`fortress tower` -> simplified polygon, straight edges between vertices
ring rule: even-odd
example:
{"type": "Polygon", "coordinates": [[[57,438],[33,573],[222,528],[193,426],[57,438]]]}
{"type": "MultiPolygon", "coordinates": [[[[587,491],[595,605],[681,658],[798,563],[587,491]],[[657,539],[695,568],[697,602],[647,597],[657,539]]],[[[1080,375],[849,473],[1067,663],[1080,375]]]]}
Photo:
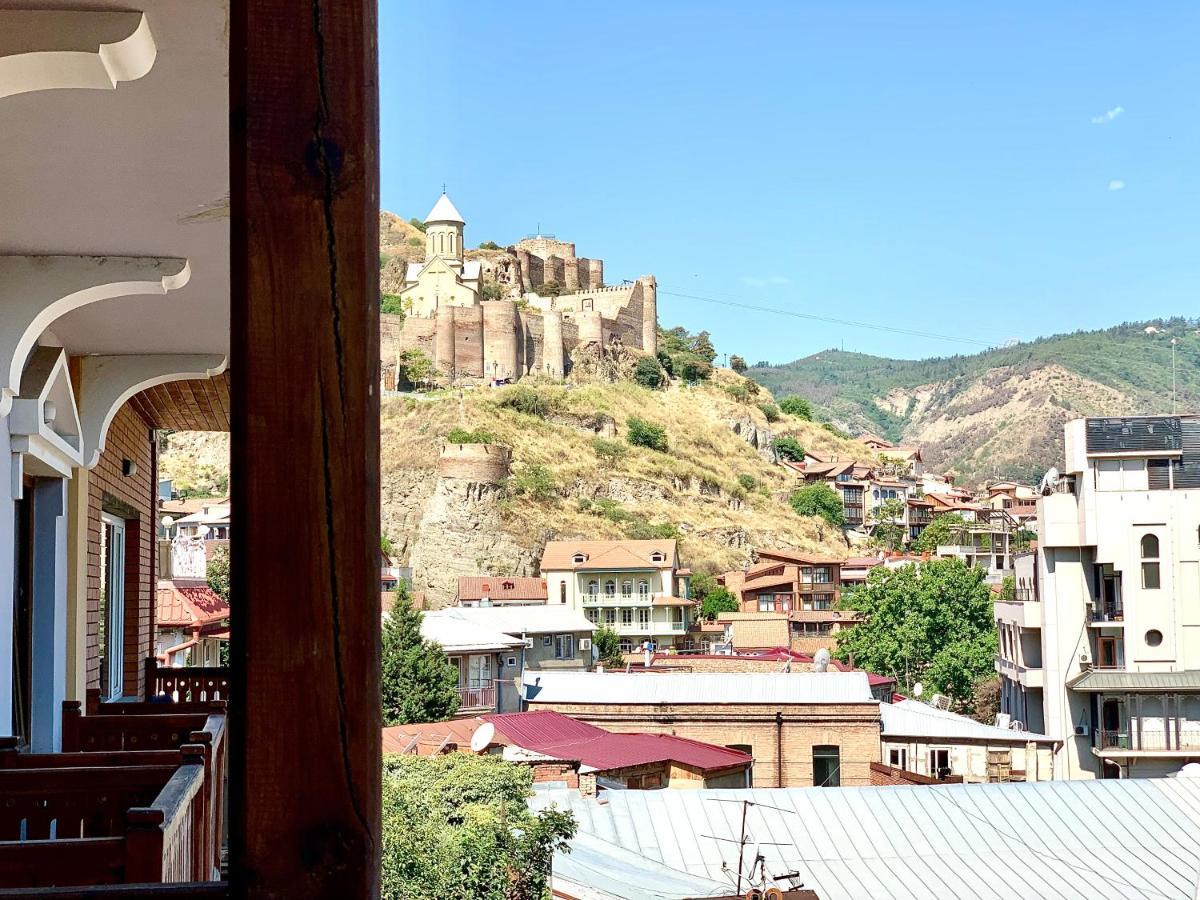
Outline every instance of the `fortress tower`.
{"type": "Polygon", "coordinates": [[[426,260],[432,260],[436,255],[450,263],[461,263],[463,251],[463,240],[465,221],[447,195],[443,193],[424,221],[426,226],[426,260]]]}

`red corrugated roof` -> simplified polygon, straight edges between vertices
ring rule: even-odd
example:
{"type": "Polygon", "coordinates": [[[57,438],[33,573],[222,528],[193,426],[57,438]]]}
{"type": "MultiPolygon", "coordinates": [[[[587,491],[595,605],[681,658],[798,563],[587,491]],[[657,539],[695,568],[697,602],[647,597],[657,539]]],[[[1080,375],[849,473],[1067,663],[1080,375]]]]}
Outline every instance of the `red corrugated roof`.
{"type": "Polygon", "coordinates": [[[668,761],[675,762],[705,771],[743,766],[752,762],[752,757],[741,752],[676,736],[644,733],[613,733],[552,711],[535,711],[526,713],[490,714],[483,717],[513,744],[557,758],[575,760],[601,771],[668,761]]]}
{"type": "Polygon", "coordinates": [[[158,582],[155,622],[157,626],[182,627],[203,626],[220,622],[230,615],[229,605],[201,579],[165,579],[158,582]]]}

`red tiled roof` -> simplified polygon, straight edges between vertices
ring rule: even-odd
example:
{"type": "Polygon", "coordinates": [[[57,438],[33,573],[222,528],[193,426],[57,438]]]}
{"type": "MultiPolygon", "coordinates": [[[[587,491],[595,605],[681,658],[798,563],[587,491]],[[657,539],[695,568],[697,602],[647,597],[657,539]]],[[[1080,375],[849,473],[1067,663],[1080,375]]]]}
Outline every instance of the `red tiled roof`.
{"type": "Polygon", "coordinates": [[[672,735],[639,733],[613,733],[552,711],[535,711],[522,713],[489,714],[482,717],[515,745],[561,759],[575,760],[601,771],[668,761],[672,761],[705,771],[745,766],[754,760],[749,755],[722,747],[672,735]]]}
{"type": "Polygon", "coordinates": [[[485,592],[493,602],[499,602],[523,600],[547,600],[547,584],[545,579],[536,577],[514,576],[461,576],[458,580],[458,596],[460,600],[481,600],[485,592]]]}
{"type": "Polygon", "coordinates": [[[204,626],[221,622],[230,615],[229,605],[201,579],[165,579],[159,581],[157,587],[155,623],[160,626],[173,627],[204,626]]]}

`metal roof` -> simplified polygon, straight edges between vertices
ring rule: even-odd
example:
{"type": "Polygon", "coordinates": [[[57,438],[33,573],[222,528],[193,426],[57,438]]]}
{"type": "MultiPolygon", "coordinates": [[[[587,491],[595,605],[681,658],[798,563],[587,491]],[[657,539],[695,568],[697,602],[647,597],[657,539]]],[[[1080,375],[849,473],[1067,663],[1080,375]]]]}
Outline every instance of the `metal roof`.
{"type": "Polygon", "coordinates": [[[448,610],[424,613],[421,624],[421,633],[424,638],[438,643],[447,654],[474,652],[497,652],[524,646],[522,641],[507,634],[475,624],[458,617],[446,615],[448,610]]]}
{"type": "Polygon", "coordinates": [[[804,885],[824,900],[894,900],[908,898],[1005,900],[1046,898],[1194,900],[1200,865],[1200,778],[1166,778],[936,786],[672,791],[607,791],[600,801],[582,799],[576,790],[538,791],[530,804],[540,809],[552,804],[572,812],[579,826],[575,844],[585,852],[575,865],[571,853],[554,855],[555,879],[579,880],[608,892],[591,895],[623,898],[702,896],[734,893],[721,865],[736,869],[744,799],[761,805],[748,809],[747,827],[753,837],[744,850],[747,869],[758,851],[772,875],[797,870],[804,885]],[[658,879],[704,878],[714,885],[711,892],[671,893],[657,889],[658,879]],[[639,857],[624,885],[616,884],[631,853],[639,857]],[[607,857],[623,863],[606,867],[594,863],[607,857]]]}
{"type": "Polygon", "coordinates": [[[482,717],[494,725],[497,731],[514,744],[559,759],[577,760],[598,771],[603,771],[666,761],[672,761],[706,771],[749,765],[754,760],[750,755],[716,745],[665,734],[611,732],[551,711],[534,711],[521,713],[491,714],[482,717]]]}
{"type": "Polygon", "coordinates": [[[1030,742],[1053,743],[1057,740],[1043,734],[1002,728],[987,725],[951,711],[939,709],[918,701],[905,699],[890,703],[881,704],[881,729],[883,738],[910,737],[938,739],[961,739],[1018,744],[1030,742]]]}
{"type": "Polygon", "coordinates": [[[532,703],[651,705],[656,704],[805,704],[873,702],[866,673],[861,672],[789,673],[685,673],[645,674],[532,671],[524,675],[527,700],[532,703]]]}
{"type": "Polygon", "coordinates": [[[438,222],[451,222],[465,225],[464,219],[445,193],[443,193],[430,211],[424,221],[427,224],[438,222]]]}
{"type": "Polygon", "coordinates": [[[1130,691],[1134,692],[1185,691],[1200,691],[1200,670],[1189,670],[1166,672],[1136,672],[1117,670],[1092,669],[1081,674],[1067,685],[1072,690],[1085,692],[1130,691]]]}
{"type": "Polygon", "coordinates": [[[441,618],[458,619],[484,629],[518,638],[525,634],[570,633],[593,633],[596,628],[582,612],[567,606],[559,605],[506,605],[486,607],[454,607],[427,614],[441,618]]]}

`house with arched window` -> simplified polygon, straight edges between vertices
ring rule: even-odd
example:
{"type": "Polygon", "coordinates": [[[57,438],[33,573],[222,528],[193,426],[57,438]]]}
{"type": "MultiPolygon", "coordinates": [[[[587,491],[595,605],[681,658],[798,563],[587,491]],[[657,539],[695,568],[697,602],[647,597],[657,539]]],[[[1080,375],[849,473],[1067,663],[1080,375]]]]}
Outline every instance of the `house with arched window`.
{"type": "Polygon", "coordinates": [[[565,541],[549,541],[543,555],[540,574],[547,584],[548,603],[566,605],[582,611],[595,626],[607,626],[618,632],[624,652],[635,652],[649,642],[660,648],[682,647],[688,629],[695,617],[689,586],[690,572],[679,566],[677,543],[673,540],[565,541]]]}

